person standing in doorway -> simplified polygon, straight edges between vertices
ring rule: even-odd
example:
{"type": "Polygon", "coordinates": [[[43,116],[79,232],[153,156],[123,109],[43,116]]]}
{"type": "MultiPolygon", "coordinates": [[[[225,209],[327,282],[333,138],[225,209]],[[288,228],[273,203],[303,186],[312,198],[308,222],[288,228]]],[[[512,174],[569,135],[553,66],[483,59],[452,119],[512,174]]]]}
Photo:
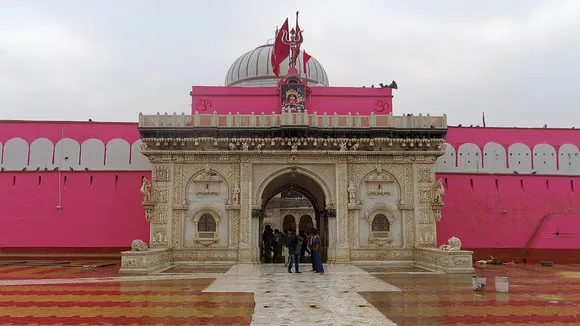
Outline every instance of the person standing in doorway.
{"type": "Polygon", "coordinates": [[[312,266],[312,272],[314,272],[316,271],[316,267],[315,262],[313,251],[313,247],[314,233],[315,229],[313,228],[308,236],[307,248],[308,248],[310,254],[310,258],[312,266]]]}
{"type": "Polygon", "coordinates": [[[272,248],[274,235],[270,226],[266,225],[262,236],[264,257],[264,262],[267,263],[271,263],[272,261],[272,248]]]}
{"type": "Polygon", "coordinates": [[[311,250],[314,262],[315,271],[321,275],[325,274],[324,273],[324,269],[322,264],[321,247],[321,242],[320,238],[316,229],[315,228],[312,232],[313,236],[312,243],[312,248],[311,250]]]}
{"type": "Polygon", "coordinates": [[[300,256],[301,250],[304,244],[304,239],[301,234],[297,236],[293,235],[292,243],[291,244],[289,248],[289,250],[291,254],[291,258],[290,262],[288,266],[288,272],[292,274],[292,264],[294,264],[295,268],[295,273],[300,273],[299,268],[300,256]]]}
{"type": "Polygon", "coordinates": [[[286,234],[284,236],[284,245],[283,249],[284,251],[283,253],[285,262],[285,266],[289,265],[291,253],[289,249],[291,244],[293,234],[292,230],[288,229],[287,231],[286,229],[286,234]]]}

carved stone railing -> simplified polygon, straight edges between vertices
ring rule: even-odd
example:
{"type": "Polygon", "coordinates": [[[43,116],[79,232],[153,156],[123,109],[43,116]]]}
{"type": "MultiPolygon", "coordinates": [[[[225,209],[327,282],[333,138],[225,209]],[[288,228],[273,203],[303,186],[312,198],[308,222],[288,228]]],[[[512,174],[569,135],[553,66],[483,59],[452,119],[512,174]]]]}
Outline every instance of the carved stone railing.
{"type": "Polygon", "coordinates": [[[170,128],[205,127],[266,128],[288,126],[306,126],[314,128],[383,128],[387,127],[417,129],[432,128],[447,129],[447,115],[439,116],[421,115],[406,115],[402,116],[384,115],[376,115],[372,112],[368,115],[352,114],[347,115],[310,113],[304,112],[285,112],[278,114],[242,114],[238,113],[234,114],[221,115],[216,112],[212,114],[201,114],[197,112],[192,115],[178,114],[168,114],[144,115],[140,112],[139,119],[139,128],[170,128]]]}

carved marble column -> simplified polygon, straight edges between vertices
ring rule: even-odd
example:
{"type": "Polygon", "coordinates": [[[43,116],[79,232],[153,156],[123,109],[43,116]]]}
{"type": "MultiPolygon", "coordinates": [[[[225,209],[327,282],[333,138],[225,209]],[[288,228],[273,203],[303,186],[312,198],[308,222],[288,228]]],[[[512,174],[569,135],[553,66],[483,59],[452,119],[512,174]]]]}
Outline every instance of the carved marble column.
{"type": "Polygon", "coordinates": [[[252,207],[252,194],[253,190],[252,187],[251,164],[249,158],[244,155],[241,160],[240,171],[240,191],[240,202],[242,203],[240,211],[239,222],[240,220],[239,229],[240,233],[239,238],[239,248],[238,261],[241,263],[252,263],[252,248],[250,239],[252,207]]]}
{"type": "Polygon", "coordinates": [[[418,242],[416,247],[423,247],[432,248],[436,247],[436,222],[435,213],[432,206],[435,200],[434,187],[434,179],[433,164],[414,164],[415,176],[417,191],[417,206],[416,217],[417,225],[416,234],[418,242]]]}
{"type": "Polygon", "coordinates": [[[337,263],[346,263],[350,261],[349,238],[349,234],[348,230],[349,226],[348,201],[348,193],[347,189],[348,185],[348,178],[346,158],[342,158],[336,166],[336,209],[337,229],[336,254],[333,260],[337,263]]]}
{"type": "Polygon", "coordinates": [[[171,170],[169,164],[154,164],[152,188],[152,198],[155,205],[151,221],[150,232],[150,248],[169,248],[169,234],[170,226],[169,224],[171,211],[170,207],[171,201],[170,186],[171,188],[170,177],[171,170]]]}
{"type": "Polygon", "coordinates": [[[399,209],[401,213],[402,219],[404,222],[404,228],[405,232],[403,248],[413,248],[417,246],[416,239],[416,231],[415,216],[415,212],[413,207],[409,207],[406,205],[399,205],[399,209]]]}

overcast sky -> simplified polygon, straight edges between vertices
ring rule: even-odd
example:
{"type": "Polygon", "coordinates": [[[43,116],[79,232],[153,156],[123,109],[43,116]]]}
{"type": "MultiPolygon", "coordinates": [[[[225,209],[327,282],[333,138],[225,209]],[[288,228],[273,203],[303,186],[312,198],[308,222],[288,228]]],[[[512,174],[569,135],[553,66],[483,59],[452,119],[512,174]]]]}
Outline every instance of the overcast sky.
{"type": "Polygon", "coordinates": [[[293,25],[295,11],[300,9],[300,26],[305,30],[303,47],[325,67],[332,86],[358,86],[397,81],[400,90],[394,92],[395,114],[412,113],[448,114],[450,124],[479,124],[484,110],[488,125],[521,126],[580,127],[580,0],[504,0],[470,1],[461,0],[387,1],[335,1],[118,0],[69,1],[61,0],[0,0],[0,119],[30,119],[136,121],[139,112],[190,112],[189,90],[192,85],[222,85],[227,70],[237,57],[273,37],[275,28],[288,16],[293,25]]]}

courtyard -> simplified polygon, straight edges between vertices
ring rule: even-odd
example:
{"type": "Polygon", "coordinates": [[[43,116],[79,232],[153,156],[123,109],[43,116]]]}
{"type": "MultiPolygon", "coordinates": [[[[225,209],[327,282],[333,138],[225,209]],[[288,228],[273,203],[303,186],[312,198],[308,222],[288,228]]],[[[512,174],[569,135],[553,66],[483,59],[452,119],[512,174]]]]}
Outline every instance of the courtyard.
{"type": "Polygon", "coordinates": [[[294,325],[544,325],[578,325],[580,317],[580,265],[559,265],[544,267],[534,264],[476,266],[476,275],[487,276],[488,286],[484,292],[472,291],[470,274],[457,275],[439,274],[412,267],[400,267],[337,265],[328,264],[326,275],[311,274],[309,264],[303,264],[303,274],[288,273],[282,264],[216,266],[182,266],[156,275],[119,277],[117,273],[121,265],[116,261],[94,261],[38,262],[4,261],[0,267],[0,324],[5,325],[294,325]],[[509,293],[494,292],[494,276],[507,276],[510,281],[509,293]]]}

